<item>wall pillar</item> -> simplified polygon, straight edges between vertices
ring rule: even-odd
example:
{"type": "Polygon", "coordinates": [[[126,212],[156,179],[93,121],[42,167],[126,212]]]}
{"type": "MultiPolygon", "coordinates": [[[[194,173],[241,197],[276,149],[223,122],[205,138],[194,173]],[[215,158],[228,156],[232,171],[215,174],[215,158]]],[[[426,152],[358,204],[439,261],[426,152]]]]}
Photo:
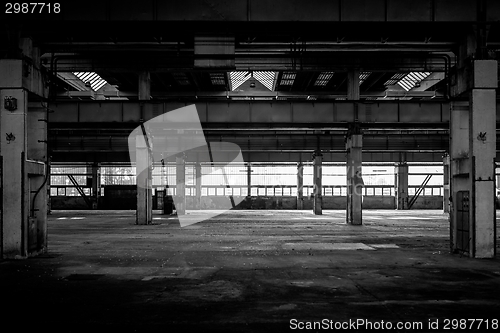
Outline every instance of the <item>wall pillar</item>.
{"type": "Polygon", "coordinates": [[[182,156],[176,156],[176,193],[175,204],[177,215],[186,215],[186,211],[185,176],[185,158],[182,156]]]}
{"type": "Polygon", "coordinates": [[[303,171],[304,167],[303,166],[303,162],[299,162],[297,166],[297,191],[296,195],[297,197],[297,208],[298,210],[302,210],[304,206],[303,191],[303,171]]]}
{"type": "Polygon", "coordinates": [[[447,213],[447,215],[450,211],[450,158],[448,154],[443,155],[443,213],[447,213]]]}
{"type": "Polygon", "coordinates": [[[202,175],[201,164],[200,162],[196,162],[195,167],[195,184],[196,192],[195,209],[201,210],[202,184],[202,175]]]}
{"type": "Polygon", "coordinates": [[[396,164],[396,169],[396,210],[404,210],[408,209],[408,166],[406,162],[396,164]]]}
{"type": "MultiPolygon", "coordinates": [[[[349,134],[346,141],[347,159],[346,168],[347,166],[347,177],[346,181],[347,187],[347,201],[346,222],[349,224],[358,225],[362,225],[362,193],[364,184],[362,177],[362,134],[349,134]]],[[[359,133],[359,130],[355,130],[354,133],[359,133]]]]}
{"type": "Polygon", "coordinates": [[[93,164],[87,167],[87,174],[90,174],[90,177],[87,178],[87,186],[90,186],[91,190],[91,195],[92,209],[97,209],[98,207],[99,196],[100,186],[100,179],[99,164],[97,163],[93,163],[93,164]]]}
{"type": "Polygon", "coordinates": [[[27,104],[28,92],[23,89],[3,89],[0,96],[1,106],[1,136],[2,172],[2,239],[3,257],[12,259],[27,257],[28,253],[28,211],[29,201],[27,183],[27,175],[25,171],[27,124],[27,104]],[[14,111],[5,110],[3,102],[7,95],[17,99],[17,109],[14,111]]]}
{"type": "Polygon", "coordinates": [[[251,174],[252,170],[251,167],[251,163],[249,162],[247,162],[247,197],[251,198],[251,174]]]}
{"type": "Polygon", "coordinates": [[[148,146],[145,136],[139,135],[136,139],[136,171],[137,193],[136,223],[142,225],[152,224],[152,157],[151,150],[148,146]]]}
{"type": "Polygon", "coordinates": [[[454,101],[451,103],[450,122],[450,188],[451,198],[450,221],[451,251],[463,253],[475,258],[495,258],[495,243],[496,221],[495,196],[495,170],[494,161],[496,154],[496,96],[498,64],[496,60],[480,59],[484,54],[480,53],[481,45],[477,45],[472,35],[468,35],[460,48],[458,60],[456,80],[452,90],[454,97],[461,96],[468,96],[469,102],[454,101]]]}
{"type": "Polygon", "coordinates": [[[48,208],[47,204],[48,199],[47,192],[47,184],[49,175],[47,144],[47,109],[39,102],[28,104],[27,125],[27,164],[29,199],[29,206],[30,208],[28,221],[29,225],[28,246],[28,251],[30,255],[45,252],[47,247],[47,214],[48,208]],[[38,171],[34,170],[35,167],[38,171]]]}
{"type": "MultiPolygon", "coordinates": [[[[137,145],[136,160],[137,166],[137,217],[136,224],[152,224],[152,205],[153,201],[152,190],[152,147],[144,127],[142,135],[138,136],[136,141],[137,145]]],[[[141,72],[138,76],[138,100],[150,100],[150,72],[141,72]]],[[[141,118],[143,111],[141,105],[141,118]]]]}
{"type": "Polygon", "coordinates": [[[9,259],[23,258],[45,252],[47,247],[47,178],[48,174],[47,137],[47,115],[46,104],[42,102],[29,104],[29,93],[44,99],[47,95],[47,90],[43,83],[40,68],[40,56],[39,49],[34,47],[30,39],[19,39],[18,45],[21,52],[18,59],[0,59],[0,134],[1,192],[0,245],[0,254],[2,258],[9,259]]]}
{"type": "Polygon", "coordinates": [[[317,150],[313,155],[313,213],[316,215],[322,215],[322,159],[323,155],[322,155],[320,150],[317,150]]]}

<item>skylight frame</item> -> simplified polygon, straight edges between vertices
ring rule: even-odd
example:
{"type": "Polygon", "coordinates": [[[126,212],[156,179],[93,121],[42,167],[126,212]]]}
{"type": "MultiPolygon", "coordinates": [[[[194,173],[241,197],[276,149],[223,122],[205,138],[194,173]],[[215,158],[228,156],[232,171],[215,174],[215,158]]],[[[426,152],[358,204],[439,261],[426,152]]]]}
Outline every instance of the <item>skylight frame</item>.
{"type": "Polygon", "coordinates": [[[325,87],[333,77],[335,73],[336,72],[321,72],[316,79],[313,85],[319,87],[325,87]]]}
{"type": "Polygon", "coordinates": [[[109,83],[97,74],[98,73],[92,72],[73,72],[74,75],[87,85],[88,82],[90,85],[90,87],[93,91],[97,91],[109,83]]]}
{"type": "Polygon", "coordinates": [[[410,72],[404,77],[400,80],[399,80],[397,84],[407,91],[410,91],[422,81],[426,79],[430,74],[431,76],[431,72],[410,72]]]}

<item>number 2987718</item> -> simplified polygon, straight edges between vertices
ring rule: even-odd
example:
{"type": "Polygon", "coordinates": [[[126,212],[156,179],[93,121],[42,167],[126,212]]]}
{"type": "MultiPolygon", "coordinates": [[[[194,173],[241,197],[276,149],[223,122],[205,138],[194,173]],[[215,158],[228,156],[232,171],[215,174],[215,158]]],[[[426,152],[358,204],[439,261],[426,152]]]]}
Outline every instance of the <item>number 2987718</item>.
{"type": "Polygon", "coordinates": [[[57,14],[61,13],[61,3],[35,3],[37,2],[31,3],[17,3],[5,3],[5,14],[57,14]]]}

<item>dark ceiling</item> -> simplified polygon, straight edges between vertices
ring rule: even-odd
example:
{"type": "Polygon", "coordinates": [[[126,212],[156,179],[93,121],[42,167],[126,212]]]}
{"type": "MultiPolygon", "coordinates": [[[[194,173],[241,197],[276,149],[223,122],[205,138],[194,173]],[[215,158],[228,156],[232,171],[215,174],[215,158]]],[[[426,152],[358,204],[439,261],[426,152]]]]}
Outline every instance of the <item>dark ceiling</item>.
{"type": "MultiPolygon", "coordinates": [[[[149,73],[151,99],[159,101],[178,100],[286,100],[290,101],[345,100],[348,96],[348,74],[353,73],[359,81],[360,100],[394,99],[407,100],[448,100],[460,45],[468,35],[484,42],[475,55],[496,59],[500,48],[500,2],[493,0],[464,1],[456,0],[281,0],[270,1],[258,0],[230,1],[226,0],[116,1],[104,0],[66,3],[59,14],[0,14],[0,58],[19,57],[18,37],[31,38],[42,54],[42,66],[56,78],[51,97],[56,100],[72,100],[105,99],[137,100],[141,73],[149,73]],[[102,81],[86,83],[85,78],[97,73],[102,81]]],[[[396,136],[391,146],[403,151],[416,148],[418,140],[426,147],[442,150],[448,147],[442,133],[427,134],[417,140],[396,136]]],[[[386,136],[373,135],[366,147],[390,149],[386,136]]],[[[296,138],[280,139],[290,149],[309,149],[309,143],[301,145],[296,140],[306,134],[300,132],[296,138]]],[[[76,137],[82,135],[67,129],[59,134],[52,131],[52,143],[65,145],[54,135],[76,137]]]]}

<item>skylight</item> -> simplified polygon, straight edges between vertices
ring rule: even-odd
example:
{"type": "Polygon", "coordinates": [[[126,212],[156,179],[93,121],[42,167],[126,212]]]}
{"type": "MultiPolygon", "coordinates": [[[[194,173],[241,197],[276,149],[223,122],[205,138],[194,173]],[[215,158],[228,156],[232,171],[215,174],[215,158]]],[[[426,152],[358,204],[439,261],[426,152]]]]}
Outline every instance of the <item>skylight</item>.
{"type": "Polygon", "coordinates": [[[254,79],[255,78],[267,88],[272,91],[273,91],[275,78],[276,74],[275,72],[267,71],[257,71],[253,72],[254,79]]]}
{"type": "Polygon", "coordinates": [[[371,72],[361,72],[359,75],[359,85],[360,85],[370,76],[371,72]]]}
{"type": "Polygon", "coordinates": [[[93,91],[97,91],[105,85],[107,84],[107,81],[106,81],[97,74],[93,72],[73,72],[73,74],[86,84],[90,84],[90,86],[93,91]]]}
{"type": "Polygon", "coordinates": [[[243,84],[246,80],[250,78],[250,72],[244,71],[232,71],[234,72],[230,72],[230,87],[232,91],[236,90],[239,86],[243,84]]]}
{"type": "Polygon", "coordinates": [[[407,73],[396,73],[388,80],[384,83],[384,86],[395,85],[400,80],[407,75],[405,74],[407,73]]]}
{"type": "Polygon", "coordinates": [[[409,91],[418,85],[419,86],[421,81],[422,81],[426,78],[432,73],[428,72],[412,72],[408,74],[397,83],[407,91],[409,91]]]}
{"type": "Polygon", "coordinates": [[[253,76],[253,77],[267,88],[272,91],[274,90],[274,84],[276,73],[271,71],[255,71],[252,73],[248,71],[234,71],[230,73],[230,86],[232,91],[236,90],[240,86],[253,76]]]}
{"type": "Polygon", "coordinates": [[[223,73],[209,73],[212,85],[225,85],[225,74],[223,73]]]}
{"type": "Polygon", "coordinates": [[[292,72],[283,72],[281,79],[279,84],[283,86],[292,86],[296,77],[296,73],[292,72]]]}
{"type": "Polygon", "coordinates": [[[314,84],[314,86],[319,86],[323,87],[327,85],[331,78],[333,77],[334,73],[335,72],[321,72],[319,76],[317,78],[314,84]]]}
{"type": "Polygon", "coordinates": [[[177,81],[178,84],[182,86],[186,86],[190,84],[190,82],[186,74],[182,72],[175,72],[173,73],[172,74],[173,78],[177,81]]]}

